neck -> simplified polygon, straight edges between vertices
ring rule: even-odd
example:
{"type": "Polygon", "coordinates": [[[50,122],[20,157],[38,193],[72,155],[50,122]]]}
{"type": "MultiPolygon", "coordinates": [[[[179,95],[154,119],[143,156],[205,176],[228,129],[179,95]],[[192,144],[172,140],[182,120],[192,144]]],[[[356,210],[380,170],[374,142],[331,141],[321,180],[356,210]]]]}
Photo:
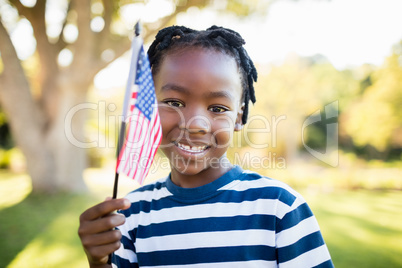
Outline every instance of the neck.
{"type": "Polygon", "coordinates": [[[225,154],[219,160],[219,162],[212,163],[208,168],[204,169],[197,173],[193,174],[187,174],[186,172],[182,172],[172,167],[171,174],[171,179],[174,184],[183,188],[192,188],[199,187],[205,185],[214,181],[223,175],[227,172],[232,169],[233,166],[227,158],[225,154]]]}

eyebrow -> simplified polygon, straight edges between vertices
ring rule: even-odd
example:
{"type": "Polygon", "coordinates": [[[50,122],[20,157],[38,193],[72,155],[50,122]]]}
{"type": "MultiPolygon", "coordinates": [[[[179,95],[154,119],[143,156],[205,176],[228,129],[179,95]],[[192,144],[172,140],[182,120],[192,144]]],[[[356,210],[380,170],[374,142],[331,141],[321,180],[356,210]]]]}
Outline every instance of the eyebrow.
{"type": "Polygon", "coordinates": [[[185,88],[174,84],[169,83],[167,84],[163,86],[162,86],[161,90],[164,91],[176,91],[180,93],[182,93],[188,95],[190,94],[190,92],[189,90],[185,88]]]}
{"type": "MultiPolygon", "coordinates": [[[[164,91],[175,91],[186,95],[190,95],[191,93],[191,91],[189,89],[173,84],[170,83],[163,86],[162,86],[161,90],[164,91]]],[[[226,98],[232,100],[234,100],[234,97],[230,92],[226,91],[217,91],[215,92],[211,92],[207,94],[206,95],[207,98],[226,98]]]]}
{"type": "Polygon", "coordinates": [[[230,93],[227,91],[217,91],[215,92],[211,92],[208,94],[207,95],[208,98],[226,98],[232,100],[234,100],[234,96],[230,93]]]}

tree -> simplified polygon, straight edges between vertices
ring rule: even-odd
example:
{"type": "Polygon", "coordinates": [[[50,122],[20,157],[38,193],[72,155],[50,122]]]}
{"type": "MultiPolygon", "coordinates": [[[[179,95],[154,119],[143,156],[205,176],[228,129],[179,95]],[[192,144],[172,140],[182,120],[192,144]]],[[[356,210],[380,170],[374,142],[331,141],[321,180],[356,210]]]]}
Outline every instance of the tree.
{"type": "MultiPolygon", "coordinates": [[[[36,42],[36,56],[38,60],[37,70],[32,78],[27,75],[19,58],[4,23],[0,19],[0,50],[3,69],[0,75],[0,104],[7,116],[15,142],[22,151],[26,158],[28,171],[31,177],[34,192],[82,191],[86,188],[82,178],[82,172],[86,166],[86,154],[85,149],[75,146],[69,142],[65,135],[65,128],[71,128],[76,139],[81,141],[85,139],[83,127],[86,119],[86,112],[79,112],[73,116],[71,126],[65,126],[65,116],[71,108],[86,101],[87,93],[95,75],[110,62],[102,59],[102,53],[113,50],[111,60],[120,56],[129,49],[130,42],[125,33],[119,34],[114,31],[113,24],[116,19],[118,10],[126,1],[110,1],[72,0],[68,2],[68,6],[65,11],[65,16],[59,36],[55,40],[51,40],[47,33],[47,26],[45,17],[48,1],[42,0],[37,2],[31,7],[26,6],[17,0],[10,0],[8,4],[1,4],[0,8],[6,5],[10,5],[17,10],[20,18],[25,18],[30,22],[36,42]],[[73,59],[70,65],[65,67],[59,66],[57,59],[61,51],[67,48],[73,53],[73,59]],[[68,43],[63,37],[63,30],[70,24],[75,25],[78,30],[78,37],[72,43],[68,43]],[[104,27],[98,31],[91,30],[91,22],[94,16],[101,17],[104,23],[104,27]],[[102,5],[101,12],[97,15],[93,8],[93,4],[102,5]]],[[[173,13],[159,20],[152,28],[157,29],[171,21],[177,13],[187,10],[191,6],[204,6],[209,2],[205,0],[196,0],[177,7],[173,13]]],[[[145,40],[156,32],[149,27],[146,31],[145,40]]]]}
{"type": "Polygon", "coordinates": [[[343,120],[345,131],[352,138],[355,145],[362,147],[367,146],[378,152],[371,151],[371,156],[386,158],[390,149],[402,148],[402,141],[401,137],[402,129],[402,113],[401,109],[402,103],[402,83],[400,78],[402,74],[402,64],[401,60],[402,54],[402,43],[396,45],[392,54],[385,61],[383,65],[373,72],[370,76],[371,83],[364,91],[360,98],[355,101],[345,112],[343,120]]]}
{"type": "MultiPolygon", "coordinates": [[[[349,71],[338,71],[333,66],[326,58],[320,55],[316,55],[312,57],[304,58],[297,55],[292,55],[280,66],[271,66],[268,75],[261,75],[256,86],[256,93],[259,97],[252,114],[257,114],[264,115],[271,119],[271,127],[276,126],[276,128],[270,130],[271,138],[264,133],[265,137],[271,140],[270,149],[276,151],[280,154],[286,156],[288,163],[299,157],[298,149],[302,144],[303,124],[307,117],[311,115],[319,109],[323,110],[324,106],[338,100],[340,110],[343,110],[353,96],[357,94],[358,85],[349,71]],[[275,122],[281,122],[276,125],[275,122]],[[276,140],[272,140],[273,136],[276,140]]],[[[319,142],[325,143],[325,135],[322,135],[323,140],[319,142]]],[[[309,139],[308,134],[309,127],[306,131],[307,140],[309,139]]],[[[260,138],[264,138],[261,133],[260,138]]]]}

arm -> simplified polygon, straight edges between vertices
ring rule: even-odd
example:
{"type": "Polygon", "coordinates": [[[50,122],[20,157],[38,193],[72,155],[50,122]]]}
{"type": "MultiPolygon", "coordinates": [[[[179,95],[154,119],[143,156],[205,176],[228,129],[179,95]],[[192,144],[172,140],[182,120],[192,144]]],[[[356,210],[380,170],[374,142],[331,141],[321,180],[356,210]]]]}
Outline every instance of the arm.
{"type": "Polygon", "coordinates": [[[279,267],[309,267],[318,266],[323,268],[326,267],[333,267],[333,265],[326,245],[321,234],[318,224],[312,212],[306,202],[299,195],[286,214],[277,222],[276,231],[277,256],[279,267]]]}
{"type": "Polygon", "coordinates": [[[108,262],[109,255],[120,247],[120,243],[121,235],[120,231],[113,229],[116,227],[123,224],[125,221],[125,216],[117,214],[111,214],[115,211],[121,209],[126,209],[130,207],[130,202],[126,199],[114,199],[112,200],[107,200],[90,208],[81,214],[80,219],[80,225],[78,231],[79,236],[85,252],[87,256],[89,264],[91,268],[101,268],[112,267],[108,262]]]}

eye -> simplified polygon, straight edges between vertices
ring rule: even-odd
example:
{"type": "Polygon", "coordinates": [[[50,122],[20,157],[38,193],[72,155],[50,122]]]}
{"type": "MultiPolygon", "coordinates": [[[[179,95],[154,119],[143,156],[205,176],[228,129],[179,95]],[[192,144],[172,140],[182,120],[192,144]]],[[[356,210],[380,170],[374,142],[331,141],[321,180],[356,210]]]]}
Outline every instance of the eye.
{"type": "Polygon", "coordinates": [[[228,111],[228,109],[224,107],[218,106],[213,106],[209,108],[210,111],[216,113],[222,113],[228,111]]]}
{"type": "Polygon", "coordinates": [[[175,100],[165,100],[167,101],[163,101],[168,105],[174,107],[184,107],[184,104],[182,102],[175,100]]]}

